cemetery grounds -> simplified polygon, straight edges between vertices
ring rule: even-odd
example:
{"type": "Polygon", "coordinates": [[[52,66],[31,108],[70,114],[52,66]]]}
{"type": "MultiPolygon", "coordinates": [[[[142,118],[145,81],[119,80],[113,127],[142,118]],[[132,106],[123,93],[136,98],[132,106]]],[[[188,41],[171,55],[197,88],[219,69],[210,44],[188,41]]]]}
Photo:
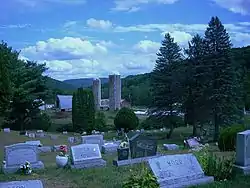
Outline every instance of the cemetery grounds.
{"type": "MultiPolygon", "coordinates": [[[[48,153],[40,153],[40,160],[44,162],[45,168],[44,170],[35,171],[30,175],[8,174],[7,176],[0,172],[0,182],[3,181],[28,180],[35,179],[42,180],[45,188],[118,188],[122,188],[122,182],[128,179],[132,173],[140,174],[145,164],[138,164],[119,167],[113,166],[112,161],[116,158],[117,154],[102,154],[103,159],[107,161],[107,166],[102,168],[96,168],[80,170],[72,169],[62,169],[56,167],[55,158],[58,152],[50,152],[48,153]]],[[[19,135],[19,132],[12,131],[9,133],[4,133],[3,130],[0,134],[0,160],[3,161],[4,150],[4,146],[27,141],[30,140],[40,140],[44,146],[52,146],[66,144],[70,150],[71,143],[70,145],[67,138],[74,135],[72,132],[65,135],[57,133],[50,133],[53,134],[57,134],[58,138],[56,140],[52,140],[48,137],[42,138],[34,138],[34,139],[19,135]]],[[[166,132],[155,132],[150,135],[158,139],[158,151],[167,154],[174,154],[187,153],[189,150],[169,151],[163,151],[162,144],[170,143],[174,143],[179,145],[183,145],[183,137],[189,136],[192,132],[192,128],[177,128],[173,134],[171,139],[165,140],[166,132]]],[[[200,188],[233,188],[237,187],[246,188],[250,188],[250,177],[244,176],[246,177],[239,177],[231,181],[225,181],[217,182],[209,185],[197,186],[200,188]]],[[[233,153],[227,152],[219,152],[216,146],[210,146],[210,149],[214,151],[217,156],[228,156],[233,155],[233,153]]],[[[104,138],[106,140],[112,140],[116,135],[115,131],[111,133],[105,133],[104,138]]],[[[59,118],[58,120],[54,119],[53,123],[58,122],[65,122],[66,119],[59,118]]],[[[112,114],[106,114],[108,121],[112,122],[112,114]]],[[[75,143],[74,145],[81,144],[79,143],[75,143]]]]}

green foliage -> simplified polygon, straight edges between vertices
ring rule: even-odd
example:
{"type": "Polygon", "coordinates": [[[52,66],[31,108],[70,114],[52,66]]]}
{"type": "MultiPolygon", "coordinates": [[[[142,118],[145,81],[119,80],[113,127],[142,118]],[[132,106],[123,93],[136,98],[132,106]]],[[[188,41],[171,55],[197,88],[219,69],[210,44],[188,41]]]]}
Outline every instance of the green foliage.
{"type": "Polygon", "coordinates": [[[153,115],[148,117],[140,123],[140,128],[147,130],[152,129],[158,129],[162,128],[171,123],[175,125],[174,127],[176,128],[179,127],[184,126],[184,121],[182,117],[175,115],[172,116],[172,118],[169,116],[167,116],[159,118],[157,116],[153,116],[153,115]]]}
{"type": "Polygon", "coordinates": [[[238,117],[234,115],[242,111],[243,106],[241,106],[243,99],[239,91],[243,91],[240,87],[240,83],[237,74],[237,68],[236,64],[233,60],[231,53],[231,47],[230,36],[221,22],[218,17],[212,17],[205,32],[205,41],[207,53],[205,58],[207,70],[207,86],[208,86],[205,92],[206,108],[210,111],[211,115],[211,119],[214,125],[215,132],[214,136],[214,140],[218,142],[219,134],[219,130],[221,126],[225,125],[229,125],[235,123],[238,117]]]}
{"type": "Polygon", "coordinates": [[[13,51],[11,47],[8,47],[6,43],[2,42],[0,45],[0,113],[1,113],[5,112],[9,105],[9,101],[11,100],[12,88],[13,90],[12,85],[10,75],[9,65],[14,61],[14,62],[17,61],[18,57],[18,53],[15,51],[13,51]]]}
{"type": "MultiPolygon", "coordinates": [[[[165,36],[162,42],[162,46],[161,46],[157,55],[158,56],[156,62],[155,67],[152,73],[151,82],[153,99],[152,102],[151,107],[153,110],[153,112],[158,112],[160,117],[162,112],[168,112],[169,119],[172,119],[173,116],[180,112],[180,108],[176,108],[176,103],[180,103],[182,98],[181,86],[181,82],[182,74],[179,73],[179,68],[181,67],[182,59],[181,49],[175,41],[174,43],[174,38],[171,37],[169,33],[165,35],[165,36]]],[[[175,127],[174,121],[170,121],[170,124],[166,125],[171,129],[167,136],[170,137],[175,127]]]]}
{"type": "Polygon", "coordinates": [[[73,127],[72,124],[67,124],[63,125],[57,128],[56,131],[59,132],[67,131],[68,132],[75,132],[73,127]]]}
{"type": "Polygon", "coordinates": [[[215,180],[217,181],[221,180],[225,180],[232,179],[233,175],[233,166],[235,159],[235,157],[219,157],[209,152],[209,147],[207,146],[200,150],[195,152],[194,153],[198,161],[201,165],[205,175],[210,176],[214,176],[215,180]]]}
{"type": "Polygon", "coordinates": [[[95,121],[95,125],[94,129],[100,131],[108,131],[108,127],[106,122],[106,118],[104,113],[100,111],[99,110],[96,114],[95,121]]]}
{"type": "Polygon", "coordinates": [[[5,122],[3,126],[7,126],[15,130],[23,130],[27,128],[31,121],[33,117],[36,117],[39,112],[38,107],[42,105],[42,101],[46,99],[47,91],[46,85],[46,81],[47,77],[42,75],[46,70],[45,64],[37,64],[36,62],[19,60],[18,57],[19,53],[14,51],[3,42],[0,46],[0,53],[4,56],[0,60],[1,65],[5,73],[1,74],[6,76],[5,80],[0,78],[0,85],[3,89],[0,100],[0,106],[4,104],[6,108],[4,108],[5,114],[5,122]],[[2,64],[1,61],[3,60],[9,63],[7,64],[2,64]]]}
{"type": "Polygon", "coordinates": [[[120,109],[116,115],[114,120],[114,124],[119,131],[122,127],[123,128],[125,132],[129,132],[127,131],[137,128],[139,124],[139,120],[137,116],[136,115],[133,110],[125,107],[124,107],[120,109]]]}
{"type": "Polygon", "coordinates": [[[91,132],[94,128],[95,124],[95,114],[94,97],[92,91],[90,90],[85,89],[85,90],[82,88],[78,88],[78,90],[73,94],[72,105],[72,119],[73,127],[76,132],[81,132],[85,131],[88,133],[86,134],[91,134],[91,132]]]}
{"type": "Polygon", "coordinates": [[[141,174],[136,173],[132,173],[128,180],[123,183],[122,188],[159,188],[159,184],[157,182],[156,178],[149,170],[144,167],[141,172],[141,174]]]}
{"type": "Polygon", "coordinates": [[[244,125],[233,125],[233,126],[225,128],[220,131],[220,134],[218,142],[218,146],[221,151],[235,151],[236,147],[236,141],[237,133],[245,130],[246,129],[244,125]]]}
{"type": "Polygon", "coordinates": [[[28,129],[36,130],[40,130],[49,131],[47,130],[51,127],[52,123],[51,119],[49,115],[45,113],[38,113],[35,118],[34,116],[31,121],[30,125],[28,125],[28,129]]]}

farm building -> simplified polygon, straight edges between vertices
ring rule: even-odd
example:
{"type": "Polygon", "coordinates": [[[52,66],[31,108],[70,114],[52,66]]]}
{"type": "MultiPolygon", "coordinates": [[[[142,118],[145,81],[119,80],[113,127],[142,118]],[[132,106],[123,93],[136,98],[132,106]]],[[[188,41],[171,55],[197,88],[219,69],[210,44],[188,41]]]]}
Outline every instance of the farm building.
{"type": "MultiPolygon", "coordinates": [[[[72,111],[72,95],[57,95],[56,100],[56,105],[55,107],[61,111],[72,111]]],[[[109,108],[109,99],[101,99],[101,103],[100,108],[103,110],[108,110],[109,108]]],[[[121,107],[131,107],[130,103],[128,102],[124,99],[122,99],[121,102],[121,107]]]]}
{"type": "Polygon", "coordinates": [[[57,95],[56,98],[56,105],[55,107],[61,111],[72,111],[72,95],[57,95]]]}

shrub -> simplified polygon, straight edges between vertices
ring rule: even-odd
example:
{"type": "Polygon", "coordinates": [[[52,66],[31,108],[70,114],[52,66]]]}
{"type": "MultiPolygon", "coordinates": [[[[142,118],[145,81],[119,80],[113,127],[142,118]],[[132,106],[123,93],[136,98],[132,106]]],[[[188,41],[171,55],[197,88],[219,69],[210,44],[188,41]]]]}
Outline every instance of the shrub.
{"type": "Polygon", "coordinates": [[[38,130],[49,131],[47,130],[51,127],[52,123],[50,116],[46,113],[40,113],[38,114],[34,117],[32,119],[30,125],[27,126],[28,129],[34,129],[38,130]]]}
{"type": "Polygon", "coordinates": [[[123,183],[122,188],[159,188],[159,184],[157,182],[156,178],[149,170],[144,167],[140,174],[136,173],[132,173],[128,180],[123,183]]]}
{"type": "Polygon", "coordinates": [[[218,146],[221,151],[235,151],[236,147],[236,141],[237,133],[245,130],[245,126],[243,125],[233,125],[235,126],[228,127],[221,130],[218,142],[218,146]]]}
{"type": "Polygon", "coordinates": [[[228,158],[223,157],[219,157],[215,155],[210,152],[208,147],[204,147],[203,149],[199,151],[195,151],[194,153],[205,174],[208,176],[214,176],[214,177],[216,181],[223,180],[227,180],[232,178],[233,176],[233,165],[235,160],[235,156],[231,157],[226,157],[228,158]]]}
{"type": "Polygon", "coordinates": [[[100,111],[99,110],[96,114],[95,119],[95,125],[94,129],[100,131],[107,131],[108,129],[108,125],[106,123],[106,118],[104,113],[100,111]]]}
{"type": "Polygon", "coordinates": [[[74,132],[74,130],[72,124],[67,124],[63,125],[57,128],[56,131],[59,132],[67,131],[68,132],[74,132]]]}
{"type": "Polygon", "coordinates": [[[174,127],[180,127],[185,125],[184,122],[183,118],[179,116],[175,115],[171,117],[169,116],[164,117],[150,116],[140,123],[140,128],[147,129],[158,129],[166,126],[167,125],[174,124],[174,127]]]}
{"type": "Polygon", "coordinates": [[[127,131],[132,130],[138,127],[139,123],[139,119],[138,118],[132,109],[131,109],[124,107],[120,109],[116,115],[114,120],[114,124],[118,130],[122,129],[123,128],[125,132],[129,132],[127,131]]]}

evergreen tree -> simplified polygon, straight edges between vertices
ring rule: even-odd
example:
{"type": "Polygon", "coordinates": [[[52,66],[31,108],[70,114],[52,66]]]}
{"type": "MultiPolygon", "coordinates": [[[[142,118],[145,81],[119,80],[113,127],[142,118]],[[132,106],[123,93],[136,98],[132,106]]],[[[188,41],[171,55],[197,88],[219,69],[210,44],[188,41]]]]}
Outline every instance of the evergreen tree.
{"type": "Polygon", "coordinates": [[[80,132],[85,131],[88,133],[86,134],[91,134],[91,132],[94,128],[95,124],[95,111],[94,98],[93,94],[91,90],[87,90],[82,88],[78,88],[78,90],[73,94],[72,105],[72,117],[73,127],[76,132],[80,132]]]}
{"type": "Polygon", "coordinates": [[[47,77],[42,75],[46,69],[45,64],[37,64],[36,62],[28,61],[26,62],[19,60],[10,65],[12,66],[10,75],[13,75],[12,82],[14,87],[13,94],[11,98],[12,102],[11,102],[7,117],[6,116],[6,121],[4,126],[7,126],[14,130],[23,130],[29,127],[32,122],[33,118],[39,115],[39,108],[43,103],[46,98],[47,92],[46,81],[47,77]],[[16,65],[16,70],[14,65],[16,65]]]}
{"type": "Polygon", "coordinates": [[[18,60],[18,52],[14,51],[13,51],[11,47],[8,47],[7,43],[2,42],[0,45],[0,113],[1,113],[5,112],[8,107],[10,103],[12,92],[12,86],[10,72],[9,68],[12,63],[18,60]]]}
{"type": "Polygon", "coordinates": [[[205,112],[207,112],[206,105],[206,101],[204,97],[204,93],[207,83],[207,71],[204,60],[204,56],[206,52],[206,49],[204,44],[204,40],[200,35],[195,35],[189,43],[188,47],[185,51],[188,57],[185,62],[185,71],[184,73],[185,77],[184,81],[185,95],[184,103],[183,103],[185,114],[185,119],[189,125],[193,125],[193,136],[197,136],[197,129],[198,123],[202,123],[202,121],[206,119],[207,115],[205,112]]]}
{"type": "Polygon", "coordinates": [[[171,34],[166,34],[163,41],[158,53],[157,54],[158,58],[157,58],[155,67],[152,73],[152,91],[153,99],[151,108],[153,112],[156,112],[159,118],[169,118],[171,123],[169,124],[170,131],[166,137],[170,137],[176,125],[172,117],[178,114],[178,110],[174,104],[180,102],[180,85],[179,78],[178,69],[182,60],[182,56],[180,47],[178,45],[170,35],[171,34]]]}
{"type": "Polygon", "coordinates": [[[205,32],[205,43],[207,46],[207,53],[206,57],[207,65],[207,70],[209,74],[208,78],[210,81],[206,91],[205,91],[210,110],[212,117],[212,121],[214,125],[215,131],[214,136],[214,140],[217,142],[219,134],[219,127],[225,125],[233,123],[235,120],[235,114],[239,114],[239,107],[237,103],[241,100],[237,91],[237,77],[236,72],[235,65],[231,57],[231,44],[229,35],[221,22],[218,17],[213,17],[209,23],[208,27],[205,32]]]}

